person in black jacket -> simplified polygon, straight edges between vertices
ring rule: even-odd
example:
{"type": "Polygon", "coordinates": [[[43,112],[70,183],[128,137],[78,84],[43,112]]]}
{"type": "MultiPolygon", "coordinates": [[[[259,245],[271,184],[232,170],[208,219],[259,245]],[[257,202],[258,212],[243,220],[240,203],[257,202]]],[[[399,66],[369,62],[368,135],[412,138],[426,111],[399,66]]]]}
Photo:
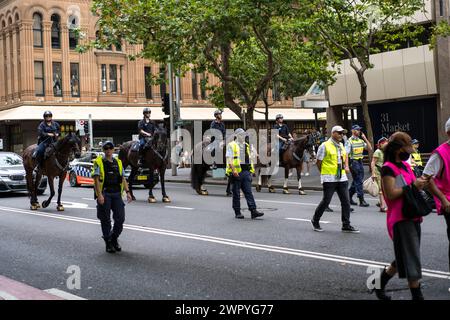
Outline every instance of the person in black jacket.
{"type": "Polygon", "coordinates": [[[60,126],[57,122],[52,120],[52,113],[49,111],[45,111],[43,115],[44,119],[39,125],[37,130],[38,132],[38,143],[37,141],[38,146],[36,150],[33,154],[33,158],[37,160],[37,164],[36,169],[37,169],[41,166],[44,159],[45,150],[51,143],[56,142],[60,134],[60,126]]]}
{"type": "Polygon", "coordinates": [[[142,165],[144,161],[143,160],[143,150],[146,143],[146,138],[151,138],[153,135],[156,128],[155,124],[151,119],[150,121],[151,109],[149,108],[144,108],[143,112],[144,118],[138,122],[139,138],[139,151],[140,157],[139,164],[142,165]]]}
{"type": "MultiPolygon", "coordinates": [[[[214,129],[218,130],[222,133],[222,137],[223,141],[225,141],[226,135],[226,129],[224,124],[222,121],[222,110],[216,110],[214,113],[215,120],[212,121],[210,125],[210,129],[214,129]]],[[[216,141],[214,136],[211,136],[211,141],[213,149],[211,153],[211,154],[214,158],[216,148],[220,148],[222,146],[216,141]]],[[[216,169],[217,167],[216,163],[214,162],[212,166],[212,169],[216,169]]]]}

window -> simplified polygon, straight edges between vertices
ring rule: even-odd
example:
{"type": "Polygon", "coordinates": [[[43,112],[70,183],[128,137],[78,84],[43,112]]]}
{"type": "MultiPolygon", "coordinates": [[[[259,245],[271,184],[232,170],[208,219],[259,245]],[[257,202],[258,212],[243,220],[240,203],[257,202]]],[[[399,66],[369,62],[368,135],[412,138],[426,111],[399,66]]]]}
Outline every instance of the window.
{"type": "Polygon", "coordinates": [[[121,39],[118,39],[115,45],[116,49],[116,51],[122,51],[122,46],[121,39]]]}
{"type": "Polygon", "coordinates": [[[44,63],[41,61],[36,61],[34,62],[35,80],[35,92],[36,96],[43,96],[45,95],[44,88],[44,63]]]}
{"type": "Polygon", "coordinates": [[[77,63],[71,63],[70,66],[71,92],[71,96],[74,97],[79,97],[80,95],[79,75],[79,64],[77,63]]]}
{"type": "Polygon", "coordinates": [[[107,78],[106,71],[106,64],[102,64],[101,67],[101,84],[102,92],[107,92],[107,81],[106,76],[107,78]]]}
{"type": "Polygon", "coordinates": [[[63,95],[62,92],[62,66],[61,62],[54,62],[52,63],[53,75],[53,93],[55,97],[60,97],[63,95]]]}
{"type": "Polygon", "coordinates": [[[51,38],[52,48],[57,49],[58,49],[61,47],[60,36],[61,32],[60,34],[61,27],[60,29],[60,19],[59,15],[55,14],[54,13],[51,17],[52,24],[51,31],[51,38]]]}
{"type": "Polygon", "coordinates": [[[73,50],[77,47],[78,43],[78,37],[76,31],[76,30],[78,27],[78,20],[76,16],[71,16],[69,19],[69,47],[72,51],[73,50]]]}
{"type": "Polygon", "coordinates": [[[121,64],[120,69],[120,92],[123,93],[123,67],[121,64]]]}
{"type": "Polygon", "coordinates": [[[145,91],[146,99],[152,99],[152,95],[151,78],[151,67],[146,67],[144,68],[145,84],[145,91]]]}
{"type": "Polygon", "coordinates": [[[35,13],[33,16],[33,41],[34,47],[42,47],[43,45],[42,38],[43,40],[42,21],[42,17],[39,13],[35,13]]]}
{"type": "Polygon", "coordinates": [[[115,94],[117,91],[117,65],[109,65],[109,76],[110,92],[114,92],[115,94]]]}
{"type": "Polygon", "coordinates": [[[444,16],[444,5],[443,0],[439,0],[439,14],[441,17],[444,16]]]}
{"type": "Polygon", "coordinates": [[[194,100],[198,100],[198,87],[197,78],[197,74],[193,69],[192,74],[192,99],[194,100]]]}
{"type": "Polygon", "coordinates": [[[207,79],[205,73],[203,73],[201,77],[200,87],[201,89],[201,98],[202,100],[206,100],[207,98],[206,85],[207,87],[207,79]]]}

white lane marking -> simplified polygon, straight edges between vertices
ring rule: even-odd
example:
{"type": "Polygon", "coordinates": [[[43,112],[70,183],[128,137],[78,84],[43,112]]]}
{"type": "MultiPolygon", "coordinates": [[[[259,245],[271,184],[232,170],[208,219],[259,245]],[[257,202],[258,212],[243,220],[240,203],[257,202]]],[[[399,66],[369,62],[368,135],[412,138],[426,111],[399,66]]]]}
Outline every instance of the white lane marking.
{"type": "MultiPolygon", "coordinates": [[[[287,220],[302,221],[310,223],[312,221],[309,219],[293,218],[284,218],[287,220]]],[[[320,221],[320,223],[327,224],[331,224],[334,222],[326,221],[320,221]]]]}
{"type": "Polygon", "coordinates": [[[6,292],[2,291],[0,291],[0,300],[18,300],[18,298],[6,292]]]}
{"type": "Polygon", "coordinates": [[[86,299],[58,289],[57,288],[54,288],[45,290],[44,291],[50,294],[61,298],[65,300],[88,300],[86,299]]]}
{"type": "MultiPolygon", "coordinates": [[[[381,262],[370,260],[349,257],[310,251],[303,250],[284,247],[274,246],[217,237],[188,233],[162,229],[124,224],[124,229],[169,236],[202,241],[226,245],[231,246],[285,254],[304,257],[347,264],[367,267],[371,266],[374,267],[383,268],[390,264],[387,262],[381,262]]],[[[27,210],[5,207],[0,207],[0,211],[4,211],[24,214],[82,223],[100,225],[99,221],[91,219],[74,217],[59,214],[39,213],[27,210]]],[[[450,273],[436,270],[422,269],[422,274],[430,277],[444,279],[450,279],[450,273]]]]}
{"type": "Polygon", "coordinates": [[[187,210],[194,210],[194,208],[185,207],[171,206],[166,206],[164,207],[172,209],[187,210]]]}
{"type": "Polygon", "coordinates": [[[82,200],[95,201],[97,201],[95,199],[91,198],[82,198],[82,200]]]}
{"type": "MultiPolygon", "coordinates": [[[[81,209],[92,210],[96,210],[96,208],[90,208],[88,204],[75,202],[61,201],[62,205],[66,208],[81,209]]],[[[53,203],[57,203],[57,201],[55,200],[51,202],[53,203]]]]}
{"type": "MultiPolygon", "coordinates": [[[[266,200],[254,199],[258,202],[274,203],[285,204],[289,204],[300,205],[313,206],[315,207],[319,204],[317,203],[310,203],[296,202],[282,201],[266,200]]],[[[339,207],[341,206],[335,205],[330,205],[330,207],[339,207]]]]}

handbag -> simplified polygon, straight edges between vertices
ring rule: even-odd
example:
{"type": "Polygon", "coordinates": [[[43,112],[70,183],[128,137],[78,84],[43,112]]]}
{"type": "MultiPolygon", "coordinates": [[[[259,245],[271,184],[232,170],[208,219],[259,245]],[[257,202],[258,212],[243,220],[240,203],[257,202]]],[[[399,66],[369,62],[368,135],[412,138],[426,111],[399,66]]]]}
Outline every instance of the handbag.
{"type": "Polygon", "coordinates": [[[369,193],[371,196],[376,197],[378,196],[380,191],[377,183],[371,178],[373,177],[370,177],[364,181],[363,186],[363,190],[369,193]]]}
{"type": "Polygon", "coordinates": [[[407,218],[412,219],[425,216],[429,214],[433,210],[427,201],[426,201],[421,192],[414,184],[403,186],[403,205],[402,210],[403,216],[407,218]]]}

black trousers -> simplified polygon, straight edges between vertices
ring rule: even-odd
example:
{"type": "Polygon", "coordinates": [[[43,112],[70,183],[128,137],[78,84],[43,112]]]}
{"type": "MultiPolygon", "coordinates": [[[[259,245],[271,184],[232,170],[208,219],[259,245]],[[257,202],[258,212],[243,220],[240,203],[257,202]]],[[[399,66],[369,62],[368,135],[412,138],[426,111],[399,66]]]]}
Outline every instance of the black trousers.
{"type": "Polygon", "coordinates": [[[122,199],[120,192],[116,193],[110,193],[104,192],[103,194],[105,201],[103,205],[97,204],[97,216],[101,223],[101,227],[104,239],[109,239],[112,237],[118,238],[122,232],[125,219],[125,205],[122,199]],[[111,231],[111,210],[113,214],[114,225],[111,231]]]}
{"type": "Polygon", "coordinates": [[[323,182],[323,198],[316,209],[314,214],[313,221],[319,222],[325,210],[329,205],[335,192],[337,192],[341,203],[342,213],[342,222],[343,226],[350,226],[350,204],[348,188],[348,181],[343,182],[323,182]]]}

